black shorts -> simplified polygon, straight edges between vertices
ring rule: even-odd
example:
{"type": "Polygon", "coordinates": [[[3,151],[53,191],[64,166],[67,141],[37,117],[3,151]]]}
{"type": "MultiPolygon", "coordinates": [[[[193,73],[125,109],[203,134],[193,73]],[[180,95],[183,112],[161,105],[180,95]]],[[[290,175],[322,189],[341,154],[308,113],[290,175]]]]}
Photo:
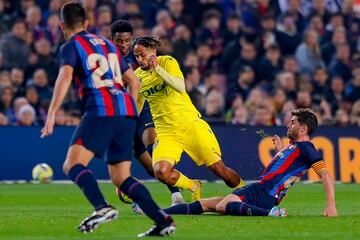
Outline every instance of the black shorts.
{"type": "Polygon", "coordinates": [[[150,110],[149,102],[145,101],[144,104],[143,108],[139,116],[139,120],[136,129],[136,133],[134,141],[134,147],[135,157],[139,157],[141,155],[147,150],[143,143],[142,138],[142,136],[145,130],[149,128],[153,128],[155,127],[150,110]]]}
{"type": "Polygon", "coordinates": [[[132,159],[133,141],[137,122],[136,118],[121,116],[106,117],[88,116],[84,116],[74,132],[69,146],[76,144],[82,145],[87,149],[95,154],[96,157],[103,158],[109,164],[114,164],[123,161],[129,161],[132,159]]]}
{"type": "Polygon", "coordinates": [[[243,202],[265,209],[269,210],[275,206],[277,202],[277,199],[267,193],[262,185],[258,183],[253,183],[240,188],[235,190],[232,194],[237,195],[240,199],[243,202]]]}

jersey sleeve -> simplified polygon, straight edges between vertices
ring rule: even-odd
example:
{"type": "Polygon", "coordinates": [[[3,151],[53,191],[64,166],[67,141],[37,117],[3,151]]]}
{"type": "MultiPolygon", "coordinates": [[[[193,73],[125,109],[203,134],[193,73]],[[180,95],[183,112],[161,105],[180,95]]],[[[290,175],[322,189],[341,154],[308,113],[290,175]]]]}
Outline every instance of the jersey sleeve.
{"type": "Polygon", "coordinates": [[[130,67],[128,63],[126,61],[123,56],[122,57],[121,55],[119,60],[121,72],[122,74],[126,72],[130,67]]]}
{"type": "Polygon", "coordinates": [[[74,68],[77,66],[78,62],[78,56],[74,42],[69,42],[71,41],[67,42],[61,47],[59,55],[60,55],[60,67],[61,67],[65,65],[69,65],[73,67],[74,68]]]}
{"type": "Polygon", "coordinates": [[[312,143],[310,143],[302,145],[301,149],[301,153],[302,157],[306,160],[309,165],[311,166],[316,163],[323,160],[323,159],[320,153],[317,151],[312,143]]]}
{"type": "Polygon", "coordinates": [[[175,77],[177,77],[184,80],[184,77],[181,71],[178,63],[177,60],[170,56],[164,56],[164,62],[162,67],[171,75],[175,77]]]}

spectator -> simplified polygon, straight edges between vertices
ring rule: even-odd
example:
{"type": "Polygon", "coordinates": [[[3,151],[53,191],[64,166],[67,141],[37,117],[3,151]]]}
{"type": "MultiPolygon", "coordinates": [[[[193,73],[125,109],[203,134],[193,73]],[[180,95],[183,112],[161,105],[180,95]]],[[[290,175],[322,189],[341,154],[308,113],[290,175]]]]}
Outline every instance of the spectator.
{"type": "Polygon", "coordinates": [[[0,73],[0,88],[8,87],[12,85],[11,82],[11,80],[10,75],[8,71],[3,71],[1,72],[0,73]]]}
{"type": "Polygon", "coordinates": [[[310,93],[307,91],[299,91],[297,94],[296,103],[296,107],[299,108],[311,108],[312,106],[312,99],[310,93]]]}
{"type": "Polygon", "coordinates": [[[269,126],[273,125],[273,117],[272,119],[273,113],[272,115],[271,109],[267,108],[269,107],[263,104],[259,104],[261,105],[256,106],[253,119],[252,120],[250,123],[250,125],[255,126],[269,126]]]}
{"type": "Polygon", "coordinates": [[[345,94],[346,98],[353,102],[358,101],[356,100],[360,99],[360,65],[358,65],[354,67],[352,72],[353,78],[349,85],[345,88],[345,94]]]}
{"type": "Polygon", "coordinates": [[[324,61],[328,66],[334,57],[336,52],[336,47],[339,45],[345,44],[347,42],[346,37],[346,33],[345,28],[340,28],[342,27],[335,29],[333,34],[332,37],[331,42],[325,43],[322,48],[322,54],[324,61]]]}
{"type": "Polygon", "coordinates": [[[240,58],[232,63],[229,75],[229,84],[233,84],[236,80],[239,74],[239,70],[240,70],[242,66],[251,66],[252,69],[258,69],[257,57],[257,53],[255,45],[251,43],[245,42],[241,45],[241,49],[240,58]]]}
{"type": "Polygon", "coordinates": [[[10,24],[11,20],[11,18],[5,11],[5,0],[0,0],[0,38],[6,33],[9,31],[10,24]]]}
{"type": "Polygon", "coordinates": [[[350,48],[348,44],[341,44],[336,46],[336,55],[332,62],[330,64],[328,68],[329,68],[329,72],[331,76],[339,75],[340,76],[347,82],[350,80],[352,75],[351,70],[351,65],[352,65],[351,61],[350,48]]]}
{"type": "Polygon", "coordinates": [[[41,17],[42,15],[40,7],[36,6],[31,6],[33,7],[28,8],[26,12],[26,18],[25,18],[28,29],[31,33],[33,38],[35,41],[39,39],[42,35],[43,33],[40,25],[41,21],[41,17]]]}
{"type": "Polygon", "coordinates": [[[205,103],[205,109],[204,114],[203,114],[205,119],[215,121],[223,121],[224,119],[224,111],[223,113],[224,107],[224,101],[223,96],[219,91],[214,88],[210,89],[206,96],[205,103]]]}
{"type": "Polygon", "coordinates": [[[347,112],[343,109],[338,109],[335,114],[335,126],[343,127],[347,127],[350,126],[350,118],[347,112]]]}
{"type": "Polygon", "coordinates": [[[66,113],[65,109],[61,107],[56,113],[55,120],[55,125],[58,126],[65,126],[66,124],[66,113]]]}
{"type": "Polygon", "coordinates": [[[360,100],[357,100],[353,105],[352,107],[350,119],[351,119],[351,124],[358,127],[360,126],[360,100]]]}
{"type": "Polygon", "coordinates": [[[18,114],[17,125],[20,126],[35,126],[37,125],[36,120],[36,114],[34,108],[30,105],[27,104],[20,107],[18,114]]]}
{"type": "Polygon", "coordinates": [[[14,95],[13,90],[11,86],[7,86],[9,87],[5,87],[1,88],[0,108],[0,112],[4,114],[5,116],[9,118],[13,118],[14,116],[14,110],[12,106],[13,101],[14,99],[14,95]]]}
{"type": "Polygon", "coordinates": [[[279,88],[283,89],[286,94],[287,98],[293,99],[294,100],[296,98],[297,84],[295,76],[292,72],[283,72],[279,74],[278,75],[275,81],[275,88],[279,88]]]}
{"type": "Polygon", "coordinates": [[[5,126],[9,125],[9,122],[8,117],[1,112],[0,113],[0,126],[5,126]]]}
{"type": "Polygon", "coordinates": [[[201,44],[207,44],[210,48],[212,55],[213,56],[218,57],[222,54],[223,48],[223,44],[224,38],[223,34],[220,30],[221,18],[220,14],[216,11],[214,10],[210,10],[204,14],[203,21],[203,26],[200,30],[200,32],[198,36],[198,43],[201,44]]]}
{"type": "Polygon", "coordinates": [[[42,38],[35,42],[36,60],[36,61],[31,64],[27,69],[27,75],[33,75],[36,70],[39,69],[44,69],[49,79],[49,85],[54,86],[58,71],[59,66],[52,55],[50,42],[45,38],[42,38]]]}
{"type": "Polygon", "coordinates": [[[24,81],[25,75],[24,77],[24,72],[22,69],[18,68],[12,68],[10,75],[11,83],[13,87],[14,93],[16,97],[23,96],[25,95],[24,81]]]}
{"type": "Polygon", "coordinates": [[[226,103],[228,109],[236,96],[241,96],[242,99],[247,99],[248,96],[255,81],[255,74],[253,69],[249,66],[246,66],[242,67],[239,73],[239,76],[236,83],[228,88],[227,94],[226,103]]]}
{"type": "Polygon", "coordinates": [[[22,68],[20,69],[25,69],[28,63],[28,59],[30,55],[30,50],[29,46],[25,43],[25,37],[27,29],[24,20],[18,19],[13,24],[11,29],[11,33],[10,33],[3,37],[2,41],[0,43],[0,50],[3,54],[3,58],[7,60],[4,62],[3,67],[7,69],[11,69],[15,67],[22,68]]]}
{"type": "Polygon", "coordinates": [[[187,91],[192,102],[198,111],[202,112],[204,108],[205,102],[205,95],[204,88],[202,89],[200,85],[201,76],[199,70],[196,68],[189,68],[185,70],[186,87],[186,91],[187,91]]]}
{"type": "Polygon", "coordinates": [[[52,95],[52,90],[49,86],[49,82],[48,79],[47,74],[44,69],[42,69],[40,68],[35,71],[33,75],[33,83],[36,88],[37,91],[40,99],[41,101],[46,100],[50,100],[52,95]]]}
{"type": "Polygon", "coordinates": [[[344,98],[344,91],[345,87],[344,80],[339,76],[334,76],[333,78],[332,76],[330,88],[328,88],[325,94],[325,98],[329,103],[333,113],[334,113],[338,110],[340,103],[344,98]]]}
{"type": "Polygon", "coordinates": [[[325,95],[326,90],[328,85],[328,74],[325,67],[320,67],[315,70],[314,75],[312,82],[313,89],[312,94],[312,98],[315,103],[319,104],[322,99],[325,95]]]}
{"type": "Polygon", "coordinates": [[[319,46],[318,39],[318,33],[314,30],[310,29],[304,32],[304,41],[300,44],[296,50],[296,54],[295,54],[297,62],[299,63],[300,71],[305,74],[311,76],[314,72],[316,68],[320,67],[324,67],[325,65],[321,57],[320,44],[319,46]]]}
{"type": "Polygon", "coordinates": [[[179,25],[175,28],[175,32],[173,40],[173,55],[174,57],[182,62],[185,60],[186,55],[190,52],[195,48],[195,44],[194,44],[190,29],[186,26],[186,25],[183,24],[179,25]]]}
{"type": "Polygon", "coordinates": [[[287,13],[281,17],[281,24],[279,24],[278,29],[278,33],[277,31],[276,38],[277,42],[281,49],[281,51],[284,56],[288,55],[292,55],[294,54],[297,47],[301,42],[301,37],[300,33],[299,33],[295,22],[296,20],[294,15],[290,13],[287,13]]]}
{"type": "Polygon", "coordinates": [[[223,34],[222,34],[224,37],[224,43],[229,43],[227,42],[235,41],[239,38],[241,33],[241,28],[240,30],[241,23],[238,15],[236,14],[232,14],[227,18],[226,25],[226,29],[225,29],[223,34]]]}
{"type": "Polygon", "coordinates": [[[270,87],[273,83],[277,74],[281,71],[283,67],[283,63],[281,59],[281,57],[280,48],[276,45],[271,45],[266,49],[266,53],[264,58],[260,61],[258,69],[257,79],[261,82],[267,83],[271,90],[271,87],[270,87]]]}

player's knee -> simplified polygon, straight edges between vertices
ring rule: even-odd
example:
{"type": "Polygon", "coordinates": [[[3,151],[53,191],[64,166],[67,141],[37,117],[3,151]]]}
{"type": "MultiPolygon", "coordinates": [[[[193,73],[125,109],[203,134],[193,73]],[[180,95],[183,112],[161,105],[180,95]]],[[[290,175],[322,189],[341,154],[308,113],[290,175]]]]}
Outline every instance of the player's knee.
{"type": "Polygon", "coordinates": [[[154,171],[156,178],[157,178],[161,181],[166,183],[170,177],[171,175],[171,168],[167,166],[155,166],[154,171]]]}
{"type": "Polygon", "coordinates": [[[225,214],[226,212],[226,204],[228,203],[226,203],[221,202],[217,204],[215,208],[217,210],[215,211],[221,214],[225,214]]]}

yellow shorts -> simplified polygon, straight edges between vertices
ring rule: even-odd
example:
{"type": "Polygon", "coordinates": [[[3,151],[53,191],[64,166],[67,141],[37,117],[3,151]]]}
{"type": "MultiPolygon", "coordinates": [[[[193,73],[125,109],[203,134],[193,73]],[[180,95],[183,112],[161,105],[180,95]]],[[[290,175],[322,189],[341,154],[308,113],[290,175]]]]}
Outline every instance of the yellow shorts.
{"type": "Polygon", "coordinates": [[[185,151],[193,160],[198,166],[203,165],[209,166],[221,160],[221,151],[219,145],[215,136],[209,125],[201,119],[195,119],[187,124],[186,123],[182,129],[173,130],[173,134],[162,134],[158,136],[154,144],[153,157],[153,165],[160,161],[168,161],[173,165],[177,164],[180,160],[182,152],[185,151]]]}

